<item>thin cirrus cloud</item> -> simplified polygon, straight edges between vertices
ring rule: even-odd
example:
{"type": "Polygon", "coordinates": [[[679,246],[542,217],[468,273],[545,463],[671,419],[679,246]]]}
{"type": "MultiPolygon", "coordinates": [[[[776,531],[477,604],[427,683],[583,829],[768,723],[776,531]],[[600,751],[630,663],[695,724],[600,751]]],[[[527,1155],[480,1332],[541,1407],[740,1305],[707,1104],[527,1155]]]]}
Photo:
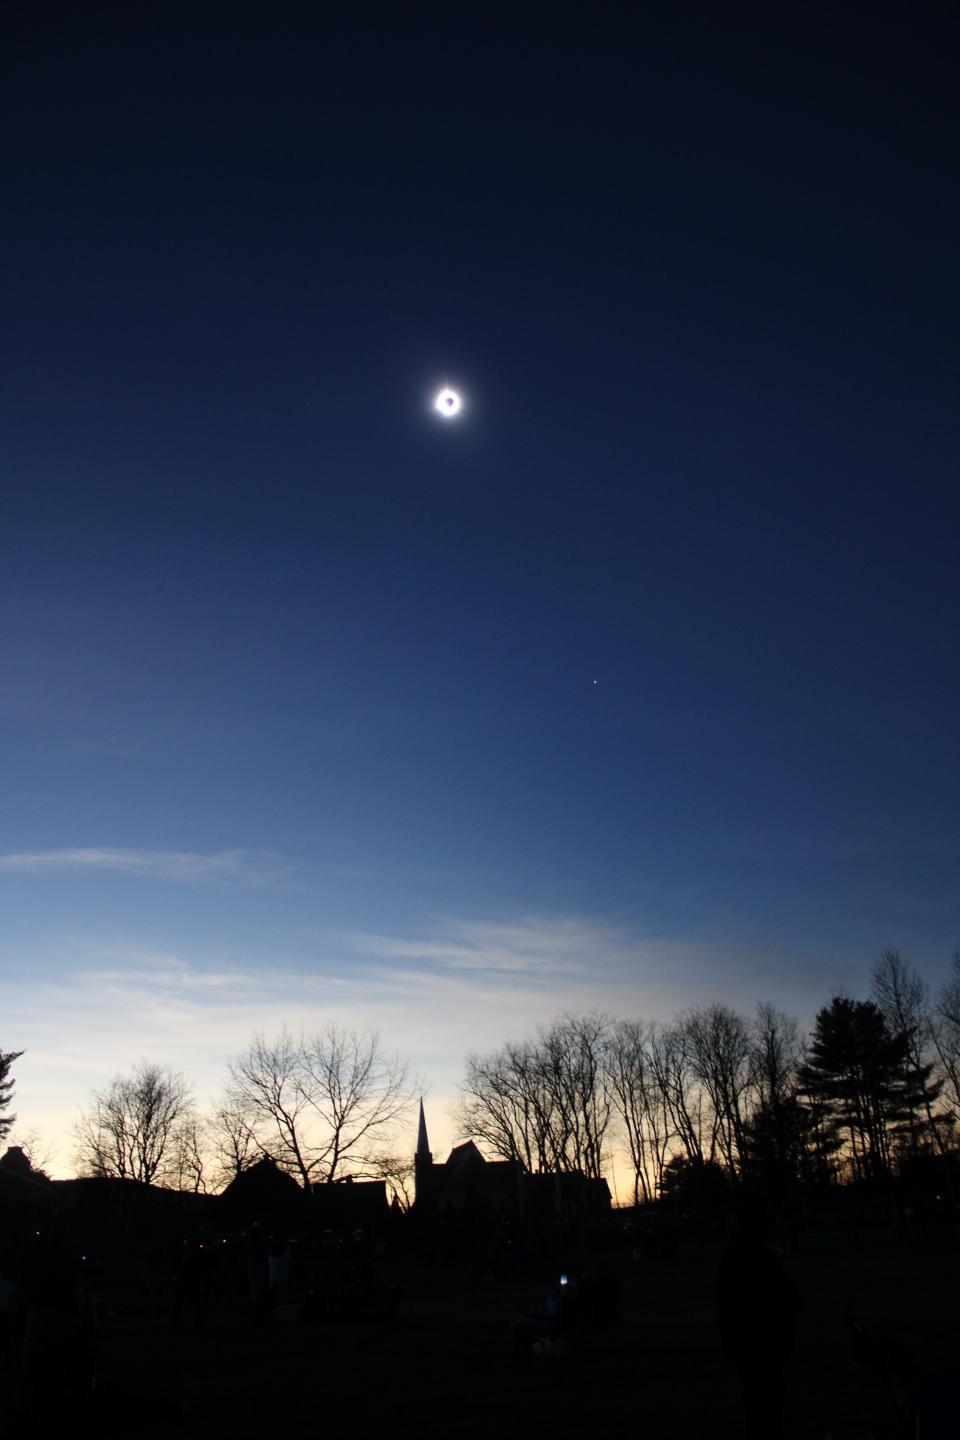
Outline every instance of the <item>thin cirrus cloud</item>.
{"type": "MultiPolygon", "coordinates": [[[[601,917],[568,914],[512,916],[503,918],[437,917],[409,934],[316,930],[305,945],[301,930],[291,946],[279,938],[268,955],[248,946],[219,945],[214,953],[133,934],[61,937],[48,945],[5,997],[6,1042],[25,1052],[17,1068],[20,1118],[25,1132],[36,1126],[60,1148],[62,1173],[69,1172],[69,1134],[77,1111],[92,1091],[145,1056],[186,1072],[203,1107],[213,1103],[227,1077],[229,1063],[259,1030],[272,1037],[285,1025],[308,1032],[329,1020],[379,1030],[385,1045],[411,1061],[430,1100],[431,1138],[440,1149],[455,1138],[445,1112],[454,1103],[468,1053],[487,1053],[565,1012],[598,1009],[615,1016],[669,1019],[678,1007],[720,996],[747,1012],[769,991],[759,975],[743,977],[738,993],[732,993],[733,955],[713,948],[636,936],[601,917]]],[[[0,969],[13,948],[0,945],[0,969]]]]}
{"type": "Polygon", "coordinates": [[[101,847],[86,847],[0,854],[0,872],[40,875],[63,872],[77,874],[107,872],[154,879],[193,882],[234,880],[261,882],[274,878],[285,866],[279,857],[268,853],[239,850],[206,853],[101,847]]]}
{"type": "Polygon", "coordinates": [[[435,922],[425,936],[402,938],[373,934],[355,934],[345,938],[353,951],[387,961],[403,960],[443,969],[485,971],[534,975],[576,975],[621,963],[636,952],[625,936],[613,929],[579,917],[528,917],[512,923],[480,922],[448,920],[435,922]]]}
{"type": "Polygon", "coordinates": [[[211,957],[154,947],[136,937],[74,941],[59,964],[38,969],[36,980],[19,987],[5,1021],[25,1053],[17,1068],[24,1128],[38,1127],[60,1152],[59,1171],[68,1174],[72,1120],[94,1090],[144,1056],[185,1071],[202,1106],[212,1104],[227,1079],[229,1060],[243,1050],[256,1030],[275,1036],[284,1025],[311,1030],[333,1018],[348,1026],[375,1028],[389,1050],[396,1048],[418,1073],[420,1088],[431,1093],[431,1134],[440,1148],[454,1140],[445,1114],[458,1085],[467,1052],[492,1048],[563,1009],[585,1004],[584,977],[571,972],[588,933],[597,940],[599,929],[588,921],[534,919],[512,923],[454,922],[429,927],[422,939],[354,934],[320,941],[306,969],[300,957],[278,954],[267,967],[258,955],[223,952],[211,957]],[[552,967],[547,955],[555,946],[565,952],[552,967]],[[372,964],[356,965],[361,952],[372,964]]]}
{"type": "Polygon", "coordinates": [[[601,1009],[622,1017],[643,1016],[667,1020],[687,1006],[720,1000],[750,1014],[758,1002],[775,996],[791,1013],[810,1018],[824,995],[837,986],[831,960],[737,942],[695,937],[634,935],[603,918],[575,915],[531,915],[507,921],[435,920],[418,934],[402,936],[354,932],[330,937],[333,949],[360,959],[382,996],[418,994],[455,1009],[458,1001],[466,1014],[477,1017],[491,1005],[515,1029],[525,1015],[530,1025],[568,1009],[601,1009]]]}

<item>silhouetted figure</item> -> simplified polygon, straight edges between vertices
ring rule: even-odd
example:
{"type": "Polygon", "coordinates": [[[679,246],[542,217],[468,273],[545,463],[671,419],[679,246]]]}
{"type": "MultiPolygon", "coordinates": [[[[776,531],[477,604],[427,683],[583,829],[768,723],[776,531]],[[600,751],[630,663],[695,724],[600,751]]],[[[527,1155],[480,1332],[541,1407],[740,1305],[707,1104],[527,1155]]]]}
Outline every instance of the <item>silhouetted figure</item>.
{"type": "Polygon", "coordinates": [[[781,1435],[785,1393],[784,1367],[794,1346],[797,1316],[803,1305],[795,1284],[781,1262],[765,1242],[765,1217],[762,1203],[755,1197],[744,1198],[735,1230],[722,1255],[718,1277],[718,1320],[724,1349],[735,1366],[742,1386],[745,1417],[745,1433],[749,1440],[774,1440],[781,1435]]]}
{"type": "Polygon", "coordinates": [[[17,1300],[17,1287],[0,1269],[0,1365],[6,1365],[10,1358],[12,1348],[14,1311],[17,1300]]]}
{"type": "Polygon", "coordinates": [[[623,1324],[619,1283],[602,1264],[592,1263],[583,1275],[578,1287],[578,1324],[587,1330],[602,1331],[623,1324]]]}
{"type": "Polygon", "coordinates": [[[270,1247],[268,1266],[269,1284],[273,1305],[285,1303],[287,1296],[291,1255],[289,1243],[285,1238],[274,1238],[270,1247]]]}
{"type": "Polygon", "coordinates": [[[183,1244],[176,1275],[172,1321],[173,1328],[177,1328],[184,1315],[189,1315],[196,1328],[202,1328],[205,1322],[206,1310],[211,1291],[215,1257],[201,1242],[183,1244]]]}
{"type": "Polygon", "coordinates": [[[856,1361],[874,1374],[887,1389],[905,1426],[912,1428],[915,1410],[914,1392],[919,1373],[914,1352],[901,1338],[863,1320],[854,1313],[849,1303],[843,1315],[850,1335],[851,1353],[856,1361]]]}
{"type": "Polygon", "coordinates": [[[256,1325],[264,1324],[268,1318],[270,1302],[268,1252],[266,1243],[259,1223],[255,1222],[250,1231],[247,1247],[247,1275],[253,1320],[256,1325]]]}
{"type": "Polygon", "coordinates": [[[849,1332],[851,1353],[855,1361],[873,1374],[886,1389],[895,1408],[903,1435],[920,1436],[925,1440],[954,1440],[958,1433],[957,1397],[960,1392],[960,1369],[950,1366],[928,1370],[923,1367],[916,1350],[899,1335],[864,1319],[848,1304],[844,1312],[844,1319],[849,1332]]]}
{"type": "Polygon", "coordinates": [[[34,1235],[23,1260],[22,1290],[27,1312],[21,1348],[17,1401],[19,1413],[40,1431],[54,1433],[75,1409],[90,1382],[94,1366],[92,1346],[82,1324],[78,1306],[76,1264],[60,1225],[53,1223],[47,1231],[34,1235]]]}
{"type": "Polygon", "coordinates": [[[577,1285],[573,1278],[563,1274],[558,1285],[551,1291],[546,1301],[545,1314],[526,1317],[513,1323],[511,1329],[512,1352],[515,1359],[522,1359],[534,1354],[556,1354],[566,1348],[579,1320],[579,1295],[577,1285]]]}

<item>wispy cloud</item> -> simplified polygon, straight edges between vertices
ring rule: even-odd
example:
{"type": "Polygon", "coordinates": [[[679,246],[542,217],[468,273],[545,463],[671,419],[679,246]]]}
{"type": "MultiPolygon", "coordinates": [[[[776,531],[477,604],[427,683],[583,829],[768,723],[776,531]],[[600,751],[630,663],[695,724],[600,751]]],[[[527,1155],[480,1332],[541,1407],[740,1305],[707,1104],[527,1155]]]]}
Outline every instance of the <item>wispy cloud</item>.
{"type": "Polygon", "coordinates": [[[207,853],[100,847],[88,847],[0,854],[0,871],[41,875],[59,872],[85,873],[110,872],[157,879],[192,882],[233,880],[261,882],[274,878],[288,867],[280,858],[267,852],[236,850],[207,853]]]}
{"type": "Polygon", "coordinates": [[[423,937],[399,938],[374,934],[357,934],[346,937],[351,948],[365,955],[388,960],[407,960],[447,969],[550,975],[572,975],[595,972],[601,968],[622,962],[636,951],[618,931],[580,917],[530,917],[509,923],[438,920],[423,937]]]}
{"type": "Polygon", "coordinates": [[[265,983],[257,977],[238,971],[207,973],[193,971],[185,964],[172,964],[166,968],[142,969],[131,968],[95,970],[87,973],[86,979],[95,985],[114,988],[118,993],[122,989],[148,988],[173,995],[181,991],[210,992],[219,1004],[233,993],[255,990],[265,983]]]}
{"type": "Polygon", "coordinates": [[[43,937],[25,950],[20,940],[0,939],[0,969],[14,980],[4,991],[5,1044],[26,1052],[15,1068],[22,1126],[65,1137],[89,1093],[145,1056],[185,1071],[203,1105],[220,1093],[230,1059],[244,1049],[256,1029],[275,1036],[283,1025],[309,1032],[329,1020],[378,1029],[386,1047],[407,1057],[431,1094],[431,1135],[440,1149],[453,1134],[443,1114],[463,1075],[464,1056],[493,1049],[566,1011],[597,1009],[616,1015],[666,1019],[687,1004],[721,998],[747,1012],[759,998],[772,998],[805,1020],[824,991],[789,953],[774,958],[778,973],[760,956],[710,944],[637,936],[600,916],[534,914],[496,919],[435,918],[414,932],[388,934],[318,930],[278,936],[265,951],[255,939],[210,945],[176,938],[117,933],[43,937]]]}

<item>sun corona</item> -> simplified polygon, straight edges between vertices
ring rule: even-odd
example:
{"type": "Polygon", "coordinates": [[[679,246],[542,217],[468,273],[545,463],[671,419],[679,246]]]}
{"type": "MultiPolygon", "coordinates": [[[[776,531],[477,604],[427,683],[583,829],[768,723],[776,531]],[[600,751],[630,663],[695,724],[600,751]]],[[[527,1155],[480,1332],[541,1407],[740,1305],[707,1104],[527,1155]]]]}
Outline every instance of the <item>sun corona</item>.
{"type": "Polygon", "coordinates": [[[454,390],[445,386],[436,396],[433,405],[435,412],[445,419],[455,418],[462,410],[463,404],[461,396],[454,390]]]}

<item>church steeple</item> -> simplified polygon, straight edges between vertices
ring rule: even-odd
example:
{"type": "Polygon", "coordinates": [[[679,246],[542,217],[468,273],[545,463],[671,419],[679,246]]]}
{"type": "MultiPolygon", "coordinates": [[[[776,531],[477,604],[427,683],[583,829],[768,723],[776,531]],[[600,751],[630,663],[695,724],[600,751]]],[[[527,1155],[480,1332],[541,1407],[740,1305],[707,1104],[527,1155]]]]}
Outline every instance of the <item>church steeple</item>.
{"type": "Polygon", "coordinates": [[[421,1096],[420,1102],[419,1115],[418,1136],[416,1154],[416,1161],[432,1164],[432,1155],[429,1148],[423,1101],[421,1096]]]}
{"type": "Polygon", "coordinates": [[[433,1158],[429,1146],[422,1096],[420,1104],[417,1146],[414,1159],[415,1202],[422,1206],[432,1189],[431,1183],[434,1178],[433,1158]]]}

